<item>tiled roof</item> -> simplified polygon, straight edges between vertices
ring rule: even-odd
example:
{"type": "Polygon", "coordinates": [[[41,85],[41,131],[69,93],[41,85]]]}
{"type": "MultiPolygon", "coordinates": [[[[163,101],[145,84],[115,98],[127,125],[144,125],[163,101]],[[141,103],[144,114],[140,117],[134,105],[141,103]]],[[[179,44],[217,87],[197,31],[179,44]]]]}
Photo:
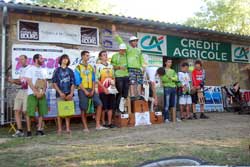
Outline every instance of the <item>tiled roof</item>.
{"type": "Polygon", "coordinates": [[[166,29],[177,31],[190,32],[195,32],[208,35],[213,35],[222,37],[227,38],[233,40],[237,40],[250,42],[250,36],[226,32],[216,31],[208,29],[192,27],[179,24],[176,24],[163,22],[151,20],[138,18],[134,17],[127,17],[118,15],[101,13],[97,12],[87,11],[75,9],[66,8],[51,6],[42,5],[27,3],[20,3],[8,2],[8,3],[0,0],[0,7],[5,6],[16,11],[32,11],[32,12],[56,14],[67,16],[74,16],[92,18],[96,20],[107,20],[111,21],[115,23],[120,23],[138,25],[146,26],[163,30],[166,29]]]}

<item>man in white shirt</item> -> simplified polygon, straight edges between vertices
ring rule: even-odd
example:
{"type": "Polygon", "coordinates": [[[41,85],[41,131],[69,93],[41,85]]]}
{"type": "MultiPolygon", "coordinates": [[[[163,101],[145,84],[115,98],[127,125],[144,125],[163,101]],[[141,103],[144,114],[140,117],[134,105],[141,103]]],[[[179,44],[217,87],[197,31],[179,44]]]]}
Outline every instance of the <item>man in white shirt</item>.
{"type": "Polygon", "coordinates": [[[180,86],[178,90],[179,100],[181,115],[181,119],[190,119],[192,118],[190,114],[190,107],[192,103],[192,100],[190,95],[191,87],[191,80],[188,72],[189,68],[189,67],[188,63],[183,63],[181,66],[181,72],[178,72],[178,81],[180,82],[180,86]],[[186,107],[186,112],[184,112],[184,107],[186,107]]]}
{"type": "Polygon", "coordinates": [[[28,71],[26,71],[25,76],[27,80],[28,84],[28,89],[27,110],[27,137],[31,136],[31,126],[30,117],[34,117],[35,115],[36,110],[38,109],[39,116],[38,121],[38,128],[36,132],[36,135],[44,135],[44,133],[42,129],[42,126],[43,116],[47,114],[48,112],[48,108],[46,99],[45,95],[47,83],[46,82],[46,75],[41,66],[42,65],[44,60],[43,59],[42,55],[36,53],[33,57],[34,65],[30,67],[28,71]]]}
{"type": "Polygon", "coordinates": [[[26,113],[27,103],[27,94],[28,84],[25,78],[24,79],[24,75],[26,71],[29,67],[27,64],[27,57],[26,55],[23,55],[19,56],[19,63],[21,64],[21,68],[17,71],[19,71],[19,79],[16,79],[8,78],[8,81],[13,84],[20,85],[21,87],[18,91],[18,92],[15,98],[14,103],[15,118],[17,126],[17,131],[11,136],[16,137],[23,137],[24,135],[22,128],[22,113],[24,114],[26,113]]]}

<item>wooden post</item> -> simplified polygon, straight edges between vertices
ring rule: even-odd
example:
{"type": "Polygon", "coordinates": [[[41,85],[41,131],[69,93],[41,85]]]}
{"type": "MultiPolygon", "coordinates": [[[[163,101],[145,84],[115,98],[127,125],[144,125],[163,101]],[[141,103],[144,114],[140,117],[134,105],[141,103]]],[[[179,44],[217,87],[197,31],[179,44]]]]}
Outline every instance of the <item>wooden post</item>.
{"type": "Polygon", "coordinates": [[[176,109],[172,107],[170,110],[170,113],[172,122],[176,122],[176,109]]]}
{"type": "Polygon", "coordinates": [[[125,106],[127,109],[128,114],[131,114],[131,101],[130,97],[127,97],[126,101],[125,106]]]}

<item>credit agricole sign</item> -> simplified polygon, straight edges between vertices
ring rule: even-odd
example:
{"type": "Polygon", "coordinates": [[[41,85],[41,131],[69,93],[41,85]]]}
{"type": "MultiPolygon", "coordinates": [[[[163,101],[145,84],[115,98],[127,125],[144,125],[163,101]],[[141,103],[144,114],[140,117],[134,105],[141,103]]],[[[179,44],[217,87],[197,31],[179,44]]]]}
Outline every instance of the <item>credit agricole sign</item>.
{"type": "Polygon", "coordinates": [[[228,62],[232,61],[231,54],[231,45],[230,43],[216,42],[204,40],[191,39],[187,38],[172,36],[167,36],[167,55],[168,57],[179,58],[198,59],[215,61],[228,62]]]}

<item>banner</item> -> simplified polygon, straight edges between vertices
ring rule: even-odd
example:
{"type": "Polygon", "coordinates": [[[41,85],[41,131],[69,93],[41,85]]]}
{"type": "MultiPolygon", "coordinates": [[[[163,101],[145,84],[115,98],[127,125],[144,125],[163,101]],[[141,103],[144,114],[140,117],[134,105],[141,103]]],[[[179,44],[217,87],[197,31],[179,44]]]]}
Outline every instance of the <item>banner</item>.
{"type": "Polygon", "coordinates": [[[148,67],[162,67],[163,63],[163,61],[162,56],[152,55],[148,55],[144,54],[143,57],[144,55],[144,59],[147,64],[148,67]]]}
{"type": "Polygon", "coordinates": [[[142,50],[143,53],[146,53],[156,55],[166,55],[166,36],[164,35],[153,34],[143,33],[137,33],[137,35],[139,39],[138,43],[138,47],[142,50]]]}
{"type": "MultiPolygon", "coordinates": [[[[119,50],[119,45],[115,40],[113,36],[112,31],[109,29],[102,29],[101,32],[101,43],[103,47],[109,50],[119,50]]],[[[129,43],[129,39],[130,37],[135,35],[135,33],[125,32],[118,31],[119,36],[120,36],[123,40],[127,45],[129,43]]]]}
{"type": "MultiPolygon", "coordinates": [[[[42,67],[46,72],[48,80],[49,79],[51,79],[55,68],[59,67],[58,60],[59,62],[59,57],[63,54],[67,54],[69,57],[71,62],[69,66],[73,71],[77,65],[81,62],[81,55],[80,55],[82,50],[70,49],[65,49],[61,47],[52,46],[34,45],[30,45],[14,44],[12,47],[12,78],[16,79],[19,78],[19,74],[21,65],[19,62],[19,56],[22,55],[26,55],[28,58],[28,64],[30,65],[34,64],[33,61],[33,56],[36,54],[40,54],[42,55],[44,59],[44,63],[42,67]]],[[[88,51],[90,52],[90,56],[89,63],[93,66],[95,66],[97,58],[98,58],[99,51],[88,51]]],[[[109,60],[115,52],[108,52],[108,54],[109,60]]]]}
{"type": "Polygon", "coordinates": [[[150,118],[150,113],[148,112],[141,112],[143,113],[136,112],[135,115],[135,126],[144,125],[151,125],[150,118]]]}
{"type": "Polygon", "coordinates": [[[167,36],[167,56],[170,57],[176,58],[197,59],[208,60],[212,61],[231,62],[231,44],[229,43],[215,42],[212,41],[198,40],[186,38],[173,36],[167,36]]]}
{"type": "Polygon", "coordinates": [[[32,21],[24,20],[18,20],[18,30],[17,34],[18,36],[18,40],[23,41],[35,42],[56,43],[62,43],[79,45],[98,46],[99,44],[99,32],[98,28],[78,25],[66,24],[55,23],[45,22],[32,21]]]}
{"type": "Polygon", "coordinates": [[[249,46],[235,45],[233,43],[232,48],[232,62],[243,63],[250,63],[250,48],[249,46]]]}
{"type": "MultiPolygon", "coordinates": [[[[205,96],[205,111],[208,112],[218,111],[220,112],[224,111],[223,104],[223,102],[221,88],[220,86],[205,86],[204,90],[205,96]]],[[[199,112],[200,112],[200,106],[198,103],[196,106],[196,111],[199,112]]]]}

